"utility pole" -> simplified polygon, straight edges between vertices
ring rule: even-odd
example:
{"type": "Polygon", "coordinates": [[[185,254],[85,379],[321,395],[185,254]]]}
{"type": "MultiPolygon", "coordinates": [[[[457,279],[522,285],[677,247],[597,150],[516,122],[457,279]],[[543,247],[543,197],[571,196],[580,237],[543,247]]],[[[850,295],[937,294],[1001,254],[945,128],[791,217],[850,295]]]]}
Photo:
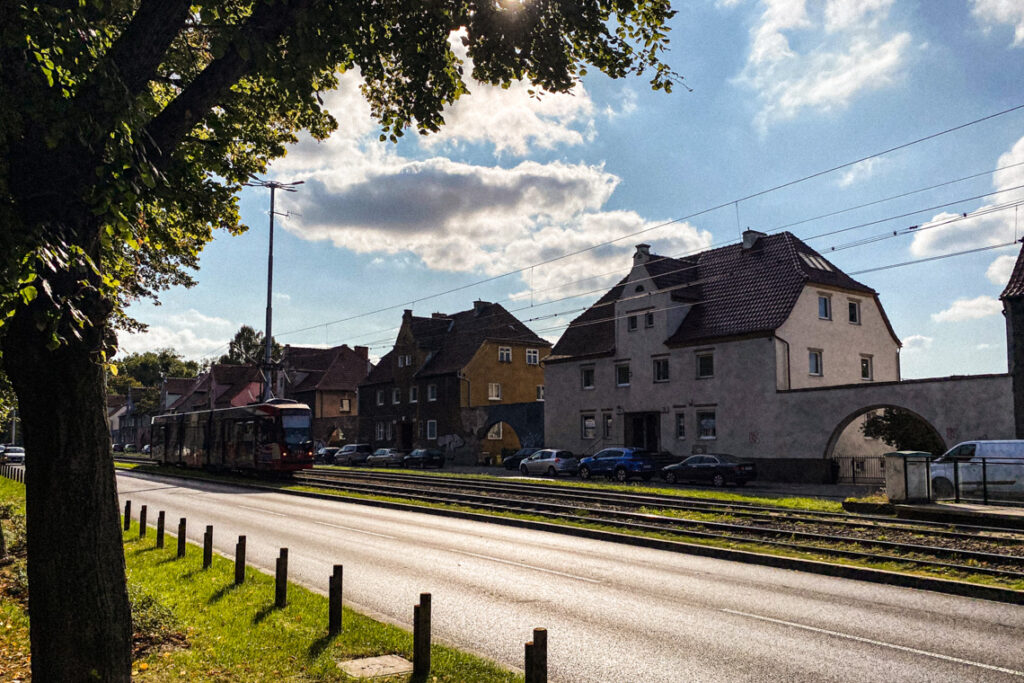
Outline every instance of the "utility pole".
{"type": "Polygon", "coordinates": [[[294,186],[301,185],[305,181],[286,182],[255,180],[244,185],[248,186],[263,187],[269,188],[271,192],[269,222],[268,274],[267,279],[267,295],[265,337],[265,351],[262,371],[264,388],[262,400],[266,401],[273,397],[273,389],[272,332],[272,296],[273,274],[273,249],[275,206],[275,193],[278,189],[290,192],[295,192],[294,186]]]}

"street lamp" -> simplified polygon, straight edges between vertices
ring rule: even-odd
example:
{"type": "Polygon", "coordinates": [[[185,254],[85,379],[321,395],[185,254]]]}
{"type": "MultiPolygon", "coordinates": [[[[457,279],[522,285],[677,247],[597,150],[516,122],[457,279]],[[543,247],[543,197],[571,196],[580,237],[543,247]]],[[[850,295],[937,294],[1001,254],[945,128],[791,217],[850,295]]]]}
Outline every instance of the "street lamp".
{"type": "Polygon", "coordinates": [[[264,401],[268,400],[273,396],[272,381],[272,291],[273,269],[273,252],[275,201],[275,191],[279,189],[288,192],[295,192],[294,186],[301,185],[305,181],[298,181],[287,183],[275,181],[259,180],[254,178],[252,182],[245,183],[246,186],[262,187],[269,188],[271,192],[269,223],[268,269],[265,344],[263,368],[264,387],[263,396],[264,401]]]}

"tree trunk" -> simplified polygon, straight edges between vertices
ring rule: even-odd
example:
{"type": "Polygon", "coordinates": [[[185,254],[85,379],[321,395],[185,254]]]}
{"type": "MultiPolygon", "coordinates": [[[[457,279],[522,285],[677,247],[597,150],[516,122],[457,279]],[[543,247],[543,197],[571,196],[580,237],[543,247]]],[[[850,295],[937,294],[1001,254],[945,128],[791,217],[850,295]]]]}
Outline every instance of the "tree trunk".
{"type": "MultiPolygon", "coordinates": [[[[78,340],[48,351],[48,334],[38,331],[31,306],[21,308],[5,327],[3,362],[19,401],[26,457],[27,534],[30,630],[33,680],[42,683],[53,681],[130,681],[131,664],[131,623],[115,481],[106,413],[103,369],[89,348],[93,345],[78,340]]],[[[98,320],[99,329],[84,332],[94,340],[102,335],[106,321],[98,320]]]]}

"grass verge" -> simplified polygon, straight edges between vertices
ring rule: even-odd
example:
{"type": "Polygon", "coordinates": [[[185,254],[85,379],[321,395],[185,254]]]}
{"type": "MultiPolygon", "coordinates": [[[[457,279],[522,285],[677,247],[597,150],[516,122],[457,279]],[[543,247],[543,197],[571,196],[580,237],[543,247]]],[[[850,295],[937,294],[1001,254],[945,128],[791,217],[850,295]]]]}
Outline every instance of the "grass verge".
{"type": "MultiPolygon", "coordinates": [[[[249,567],[244,585],[234,586],[234,561],[215,555],[212,568],[202,569],[202,549],[189,544],[185,558],[177,560],[175,542],[157,550],[153,531],[140,541],[136,523],[123,536],[136,636],[136,655],[132,675],[136,680],[171,681],[353,681],[338,668],[336,661],[388,654],[412,658],[412,634],[397,627],[380,623],[345,607],[342,634],[327,637],[327,598],[294,584],[289,584],[288,605],[281,610],[274,607],[274,578],[249,567]]],[[[0,680],[27,680],[29,665],[28,620],[25,603],[7,594],[0,597],[0,680]]],[[[486,660],[442,645],[432,646],[432,672],[426,681],[499,683],[522,681],[521,677],[486,660]]],[[[0,478],[0,504],[24,507],[24,486],[0,478]]],[[[396,683],[412,680],[409,674],[374,680],[396,683]]]]}

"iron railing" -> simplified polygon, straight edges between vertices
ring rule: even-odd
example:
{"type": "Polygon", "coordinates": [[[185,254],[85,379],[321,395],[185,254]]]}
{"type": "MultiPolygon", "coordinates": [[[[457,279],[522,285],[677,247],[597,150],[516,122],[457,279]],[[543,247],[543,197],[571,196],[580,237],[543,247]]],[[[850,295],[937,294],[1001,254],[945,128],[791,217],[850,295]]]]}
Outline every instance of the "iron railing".
{"type": "Polygon", "coordinates": [[[861,484],[868,485],[885,483],[885,456],[837,456],[833,458],[836,465],[836,483],[845,484],[861,484]]]}
{"type": "Polygon", "coordinates": [[[922,456],[904,457],[905,484],[908,495],[913,483],[923,480],[927,499],[931,501],[950,501],[958,503],[973,503],[1024,506],[1024,460],[1008,458],[977,458],[969,460],[940,460],[936,458],[922,456]]]}

